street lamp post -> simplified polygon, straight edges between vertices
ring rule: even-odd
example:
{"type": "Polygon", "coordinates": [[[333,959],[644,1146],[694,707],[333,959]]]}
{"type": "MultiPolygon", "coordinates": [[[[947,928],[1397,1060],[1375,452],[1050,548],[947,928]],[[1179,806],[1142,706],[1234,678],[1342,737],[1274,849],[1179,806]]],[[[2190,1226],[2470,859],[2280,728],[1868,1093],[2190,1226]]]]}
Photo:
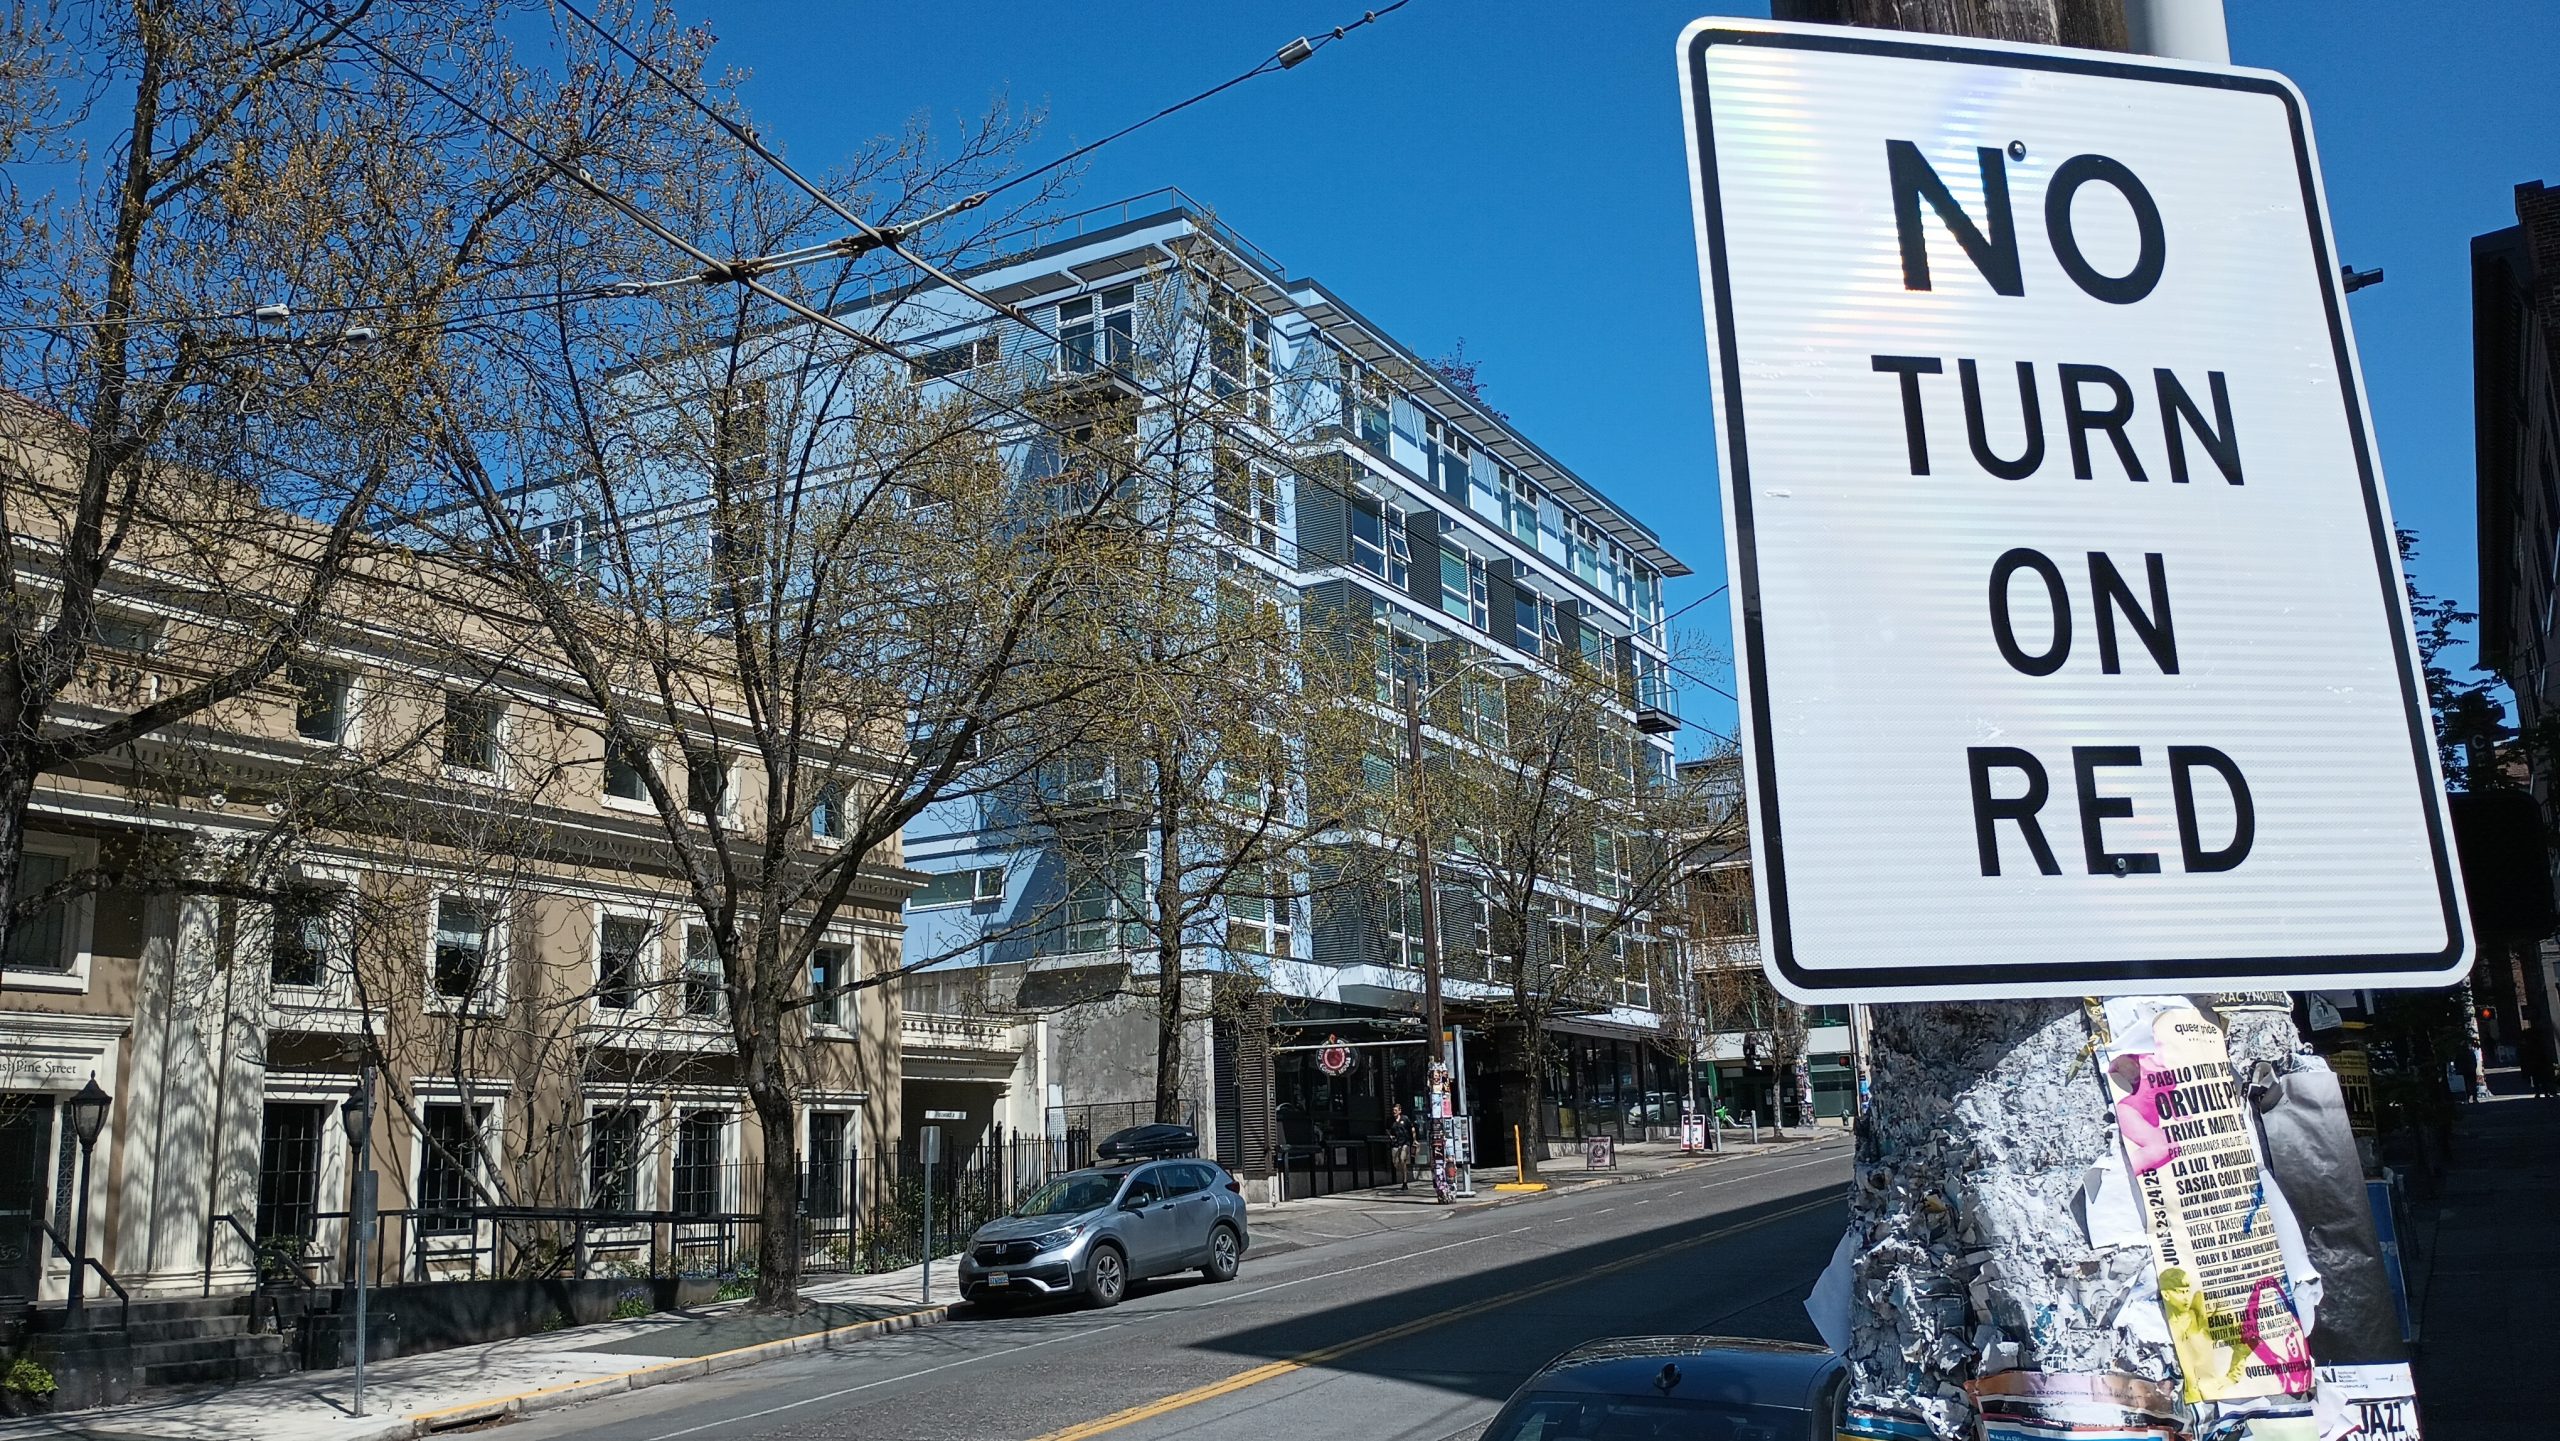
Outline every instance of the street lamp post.
{"type": "Polygon", "coordinates": [[[367,1352],[368,1248],[377,1228],[378,1178],[370,1163],[375,1073],[367,1064],[355,1088],[341,1106],[341,1116],[354,1158],[354,1196],[351,1204],[345,1266],[352,1281],[354,1326],[354,1366],[352,1415],[364,1416],[364,1386],[367,1352]]]}
{"type": "Polygon", "coordinates": [[[92,1164],[95,1144],[102,1133],[112,1104],[112,1097],[99,1086],[94,1073],[69,1103],[70,1122],[82,1151],[75,1219],[72,1262],[66,1308],[66,1329],[85,1329],[85,1278],[92,1164]]]}

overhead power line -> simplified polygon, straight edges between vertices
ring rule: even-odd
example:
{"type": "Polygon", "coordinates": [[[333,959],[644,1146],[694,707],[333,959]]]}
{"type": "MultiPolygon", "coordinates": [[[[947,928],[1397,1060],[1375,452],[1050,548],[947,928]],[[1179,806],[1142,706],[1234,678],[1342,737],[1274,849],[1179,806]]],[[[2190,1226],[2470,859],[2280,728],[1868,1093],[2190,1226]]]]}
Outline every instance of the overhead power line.
{"type": "Polygon", "coordinates": [[[1728,583],[1719,585],[1712,590],[1685,603],[1664,617],[1663,624],[1667,624],[1692,609],[1726,592],[1729,587],[1728,583]]]}
{"type": "Polygon", "coordinates": [[[1260,63],[1228,80],[1171,105],[1125,127],[991,188],[985,195],[992,196],[1071,163],[1103,147],[1174,114],[1263,75],[1296,67],[1325,47],[1403,7],[1411,0],[1395,0],[1388,5],[1364,12],[1358,20],[1337,27],[1313,41],[1303,36],[1293,39],[1260,63]]]}
{"type": "MultiPolygon", "coordinates": [[[[911,358],[891,343],[766,285],[756,270],[724,264],[576,166],[570,166],[362,33],[350,31],[349,38],[468,116],[705,268],[701,278],[737,284],[806,320],[885,358],[912,364],[911,358]]],[[[652,65],[649,73],[722,124],[729,133],[798,187],[862,231],[883,237],[881,245],[945,283],[1058,345],[1064,341],[1019,310],[988,296],[970,284],[910,255],[884,232],[855,217],[771,153],[761,141],[652,65]]],[[[997,411],[1014,416],[1099,460],[1119,459],[1070,428],[1037,413],[1018,400],[992,393],[951,374],[937,379],[997,411]]],[[[1297,481],[1347,496],[1353,493],[1334,479],[1298,469],[1286,455],[1257,444],[1260,455],[1297,481]]],[[[1123,378],[1146,396],[1161,401],[1172,398],[1163,390],[1133,376],[1123,378]]],[[[607,286],[606,296],[642,295],[657,285],[607,286]]],[[[1399,0],[1328,37],[1334,38],[1410,2],[1399,0]]],[[[297,0],[303,9],[319,13],[312,0],[297,0]]],[[[607,32],[607,38],[626,55],[633,53],[607,32]]],[[[583,21],[586,16],[560,1],[583,21]]]]}

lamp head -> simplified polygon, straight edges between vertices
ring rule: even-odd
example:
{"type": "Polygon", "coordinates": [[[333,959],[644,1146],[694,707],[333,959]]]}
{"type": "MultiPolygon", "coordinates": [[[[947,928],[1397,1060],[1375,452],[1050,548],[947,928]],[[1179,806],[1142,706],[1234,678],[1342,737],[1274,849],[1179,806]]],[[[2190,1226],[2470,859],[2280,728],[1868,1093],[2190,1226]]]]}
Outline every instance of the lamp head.
{"type": "Polygon", "coordinates": [[[100,1087],[93,1073],[81,1089],[69,1102],[70,1120],[75,1134],[84,1148],[92,1148],[103,1131],[112,1103],[112,1097],[100,1087]]]}
{"type": "Polygon", "coordinates": [[[351,1143],[361,1145],[369,1133],[372,1113],[372,1098],[368,1089],[360,1082],[342,1103],[340,1110],[343,1127],[351,1143]]]}

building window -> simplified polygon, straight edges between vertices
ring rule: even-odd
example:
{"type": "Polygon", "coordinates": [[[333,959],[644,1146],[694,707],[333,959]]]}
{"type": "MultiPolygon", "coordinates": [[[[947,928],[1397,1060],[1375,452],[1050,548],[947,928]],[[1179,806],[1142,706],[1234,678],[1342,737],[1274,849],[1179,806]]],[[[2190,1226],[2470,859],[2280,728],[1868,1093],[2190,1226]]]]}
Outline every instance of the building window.
{"type": "Polygon", "coordinates": [[[315,1235],[324,1121],[320,1104],[301,1102],[270,1102],[263,1108],[255,1233],[260,1242],[285,1241],[294,1255],[315,1235]]]}
{"type": "Polygon", "coordinates": [[[502,713],[497,702],[474,695],[452,694],[446,695],[442,742],[444,763],[458,769],[494,775],[498,768],[498,739],[502,713]]]}
{"type": "Polygon", "coordinates": [[[1279,542],[1279,510],[1275,480],[1270,473],[1229,452],[1220,451],[1214,462],[1213,485],[1218,527],[1229,538],[1269,555],[1277,555],[1279,542]]]}
{"type": "Polygon", "coordinates": [[[848,952],[841,947],[821,947],[813,952],[810,971],[811,1003],[811,1024],[830,1027],[841,1027],[849,994],[841,989],[850,979],[847,969],[848,952]]]}
{"type": "MultiPolygon", "coordinates": [[[[20,916],[9,928],[5,956],[7,969],[65,974],[73,967],[69,943],[71,901],[67,897],[55,900],[33,915],[20,916]]],[[[21,854],[17,886],[19,898],[31,897],[63,882],[71,869],[70,859],[60,855],[28,851],[21,854]]]]}
{"type": "Polygon", "coordinates": [[[345,738],[348,715],[348,676],[344,671],[324,666],[296,663],[288,665],[287,678],[296,695],[296,732],[305,739],[334,745],[345,738]]]}
{"type": "Polygon", "coordinates": [[[650,922],[636,917],[604,916],[600,926],[596,1005],[602,1009],[627,1010],[635,1008],[645,972],[645,953],[651,937],[650,922]]]}
{"type": "Polygon", "coordinates": [[[811,805],[810,818],[810,832],[814,839],[841,841],[846,830],[845,793],[842,785],[830,783],[819,788],[811,805]]]}
{"type": "Polygon", "coordinates": [[[679,1124],[673,1172],[672,1210],[680,1216],[706,1216],[719,1213],[724,1136],[728,1117],[722,1112],[705,1110],[686,1112],[679,1124]]]}
{"type": "Polygon", "coordinates": [[[1419,970],[1424,963],[1419,886],[1411,877],[1397,876],[1387,879],[1383,889],[1383,960],[1386,965],[1419,970]]]}
{"type": "Polygon", "coordinates": [[[689,813],[701,819],[710,820],[722,815],[728,786],[727,766],[724,757],[714,750],[688,751],[686,759],[687,807],[689,813]]]}
{"type": "Polygon", "coordinates": [[[1274,886],[1266,869],[1239,869],[1230,875],[1225,905],[1228,919],[1227,940],[1229,951],[1284,958],[1290,954],[1292,903],[1285,886],[1274,886]]]}
{"type": "Polygon", "coordinates": [[[999,356],[998,339],[993,335],[984,335],[927,351],[913,358],[910,363],[913,380],[917,383],[964,373],[994,363],[999,356]]]}
{"type": "Polygon", "coordinates": [[[1061,364],[1070,373],[1090,373],[1100,367],[1125,366],[1134,356],[1135,285],[1120,285],[1092,295],[1062,302],[1056,309],[1057,332],[1062,342],[1061,364]]]}
{"type": "Polygon", "coordinates": [[[1406,529],[1402,515],[1356,496],[1348,506],[1351,558],[1359,567],[1401,589],[1407,585],[1410,559],[1406,529]]]}
{"type": "Polygon", "coordinates": [[[591,583],[597,579],[602,567],[603,551],[591,517],[579,513],[533,526],[528,538],[538,564],[555,578],[591,583]]]}
{"type": "Polygon", "coordinates": [[[643,1113],[635,1107],[614,1107],[592,1111],[589,1120],[587,1204],[594,1209],[611,1211],[638,1210],[643,1113]]]}
{"type": "Polygon", "coordinates": [[[471,1177],[480,1169],[479,1137],[488,1117],[489,1107],[431,1103],[423,1108],[423,1127],[420,1142],[417,1231],[428,1235],[470,1232],[476,1197],[471,1177]]]}
{"type": "Polygon", "coordinates": [[[1438,566],[1442,608],[1445,613],[1484,629],[1490,625],[1490,594],[1489,581],[1483,559],[1444,547],[1439,551],[1438,566]]]}
{"type": "Polygon", "coordinates": [[[726,1013],[723,970],[711,930],[704,925],[687,925],[683,956],[681,994],[683,1015],[697,1019],[721,1019],[726,1013]]]}
{"type": "Polygon", "coordinates": [[[328,887],[294,887],[271,908],[271,982],[281,987],[319,988],[327,983],[339,948],[336,941],[336,912],[344,892],[328,887]]]}
{"type": "Polygon", "coordinates": [[[449,896],[437,900],[433,949],[433,986],[438,997],[466,1003],[478,997],[488,985],[489,922],[481,902],[449,896]]]}
{"type": "Polygon", "coordinates": [[[909,896],[905,909],[916,911],[991,903],[1002,900],[1004,871],[1001,866],[950,871],[937,874],[909,896]]]}
{"type": "Polygon", "coordinates": [[[1117,862],[1108,871],[1088,870],[1071,885],[1063,907],[1064,949],[1071,954],[1091,954],[1111,951],[1115,945],[1132,946],[1141,943],[1141,927],[1133,921],[1122,923],[1133,911],[1144,882],[1144,859],[1130,856],[1117,862]]]}
{"type": "Polygon", "coordinates": [[[1363,446],[1378,454],[1384,454],[1390,445],[1391,429],[1391,396],[1385,381],[1372,369],[1344,355],[1341,362],[1343,369],[1343,424],[1363,446]]]}
{"type": "Polygon", "coordinates": [[[647,760],[644,753],[616,745],[608,739],[604,757],[604,794],[612,799],[645,804],[650,800],[646,779],[647,760]]]}
{"type": "Polygon", "coordinates": [[[849,1216],[852,1193],[852,1114],[844,1112],[812,1111],[807,1118],[809,1131],[807,1192],[809,1217],[818,1220],[841,1220],[849,1216]]]}

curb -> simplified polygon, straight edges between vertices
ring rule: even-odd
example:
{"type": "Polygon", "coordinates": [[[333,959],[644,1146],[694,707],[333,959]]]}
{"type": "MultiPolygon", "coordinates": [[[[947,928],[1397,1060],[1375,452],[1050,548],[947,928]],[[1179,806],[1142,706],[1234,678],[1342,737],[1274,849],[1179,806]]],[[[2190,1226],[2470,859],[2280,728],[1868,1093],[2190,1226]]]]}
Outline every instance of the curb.
{"type": "Polygon", "coordinates": [[[952,1302],[847,1325],[694,1357],[681,1357],[626,1372],[413,1413],[400,1423],[340,1441],[405,1441],[507,1417],[547,1410],[604,1396],[756,1365],[807,1351],[826,1349],[836,1341],[869,1339],[938,1324],[950,1317],[952,1302]]]}
{"type": "MultiPolygon", "coordinates": [[[[1433,1208],[1409,1225],[1427,1224],[1430,1219],[1450,1217],[1475,1211],[1526,1203],[1568,1194],[1580,1190],[1616,1184],[1641,1183],[1731,1161],[1752,1158],[1724,1153],[1710,1153],[1676,1161],[1660,1168],[1636,1172],[1605,1173],[1574,1181],[1550,1183],[1547,1190],[1506,1194],[1462,1206],[1433,1208]]],[[[1316,1242],[1288,1241],[1254,1244],[1251,1255],[1276,1256],[1315,1248],[1343,1237],[1316,1242]]],[[[1822,1144],[1835,1138],[1827,1135],[1789,1139],[1791,1144],[1822,1144]]]]}

